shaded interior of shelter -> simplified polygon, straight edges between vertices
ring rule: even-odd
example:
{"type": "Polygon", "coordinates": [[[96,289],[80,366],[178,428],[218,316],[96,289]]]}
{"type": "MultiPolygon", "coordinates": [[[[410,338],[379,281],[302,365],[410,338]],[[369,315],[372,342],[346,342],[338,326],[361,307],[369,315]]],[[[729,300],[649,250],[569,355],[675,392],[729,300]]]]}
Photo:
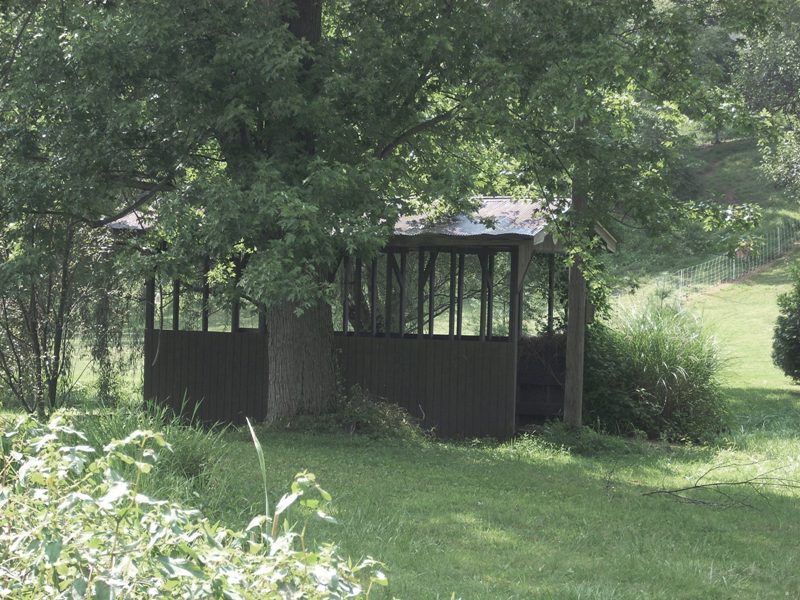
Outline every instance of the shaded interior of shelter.
{"type": "MultiPolygon", "coordinates": [[[[343,257],[336,275],[338,291],[333,313],[334,343],[342,379],[347,387],[357,386],[377,400],[397,403],[442,437],[512,436],[521,420],[559,416],[563,409],[566,276],[555,245],[530,207],[518,222],[489,226],[468,218],[466,234],[451,220],[448,231],[435,231],[410,219],[400,223],[384,252],[371,259],[343,257]]],[[[194,411],[201,420],[242,423],[247,416],[257,420],[266,417],[268,380],[267,334],[263,308],[232,292],[214,293],[203,276],[196,282],[148,282],[145,342],[145,397],[170,405],[177,411],[194,411]]],[[[497,213],[500,204],[484,203],[497,213]]]]}

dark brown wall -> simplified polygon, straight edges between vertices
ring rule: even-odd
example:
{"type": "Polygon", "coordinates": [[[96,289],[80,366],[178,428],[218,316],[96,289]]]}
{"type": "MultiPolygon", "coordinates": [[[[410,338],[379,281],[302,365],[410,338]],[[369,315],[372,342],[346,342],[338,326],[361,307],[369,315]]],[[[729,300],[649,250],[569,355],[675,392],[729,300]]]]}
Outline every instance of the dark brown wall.
{"type": "Polygon", "coordinates": [[[250,333],[171,331],[145,330],[144,397],[168,404],[178,413],[186,396],[189,415],[198,402],[197,417],[206,422],[230,422],[242,425],[246,416],[256,421],[263,420],[266,413],[268,381],[267,336],[250,333]]]}
{"type": "Polygon", "coordinates": [[[508,437],[514,433],[516,372],[514,347],[510,341],[476,341],[437,339],[410,339],[336,335],[335,343],[340,353],[339,362],[347,386],[358,384],[378,397],[398,404],[423,421],[424,426],[433,428],[443,437],[479,436],[508,437]]]}
{"type": "MultiPolygon", "coordinates": [[[[489,436],[505,439],[514,433],[516,370],[514,347],[511,341],[493,341],[337,336],[335,341],[344,380],[348,387],[357,384],[377,397],[399,404],[443,437],[466,437],[489,436]]],[[[157,400],[179,411],[185,396],[189,413],[198,402],[197,417],[205,422],[231,422],[242,425],[246,416],[259,421],[265,417],[268,383],[266,336],[252,333],[164,331],[145,331],[145,398],[157,400]]]]}
{"type": "Polygon", "coordinates": [[[565,355],[565,337],[561,335],[536,337],[525,337],[520,339],[518,353],[518,379],[517,414],[521,416],[542,417],[551,417],[563,415],[564,397],[565,355]]]}

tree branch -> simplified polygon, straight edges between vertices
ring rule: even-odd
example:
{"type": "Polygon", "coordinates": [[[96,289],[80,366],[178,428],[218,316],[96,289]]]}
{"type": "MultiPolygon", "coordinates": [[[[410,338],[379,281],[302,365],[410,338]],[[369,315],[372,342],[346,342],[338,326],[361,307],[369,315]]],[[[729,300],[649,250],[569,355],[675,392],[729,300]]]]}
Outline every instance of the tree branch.
{"type": "Polygon", "coordinates": [[[384,159],[399,146],[407,141],[417,134],[434,127],[439,124],[448,120],[454,116],[462,107],[458,105],[430,119],[418,123],[410,127],[401,133],[390,142],[381,150],[377,153],[378,159],[384,159]]]}
{"type": "Polygon", "coordinates": [[[724,468],[750,466],[757,463],[749,463],[745,464],[726,464],[713,466],[698,477],[693,484],[677,488],[652,490],[641,494],[644,496],[667,495],[687,503],[709,505],[721,505],[715,502],[693,497],[686,493],[700,490],[706,490],[714,492],[727,500],[722,506],[728,507],[737,505],[752,508],[752,506],[740,498],[736,498],[729,493],[732,489],[744,487],[754,492],[763,498],[767,498],[761,490],[767,487],[793,489],[800,489],[800,481],[773,475],[783,467],[776,468],[761,472],[751,477],[740,480],[730,481],[705,481],[709,474],[724,468]]]}
{"type": "Polygon", "coordinates": [[[169,188],[159,187],[146,192],[124,207],[111,215],[100,219],[91,219],[82,215],[65,211],[37,210],[27,212],[34,215],[65,217],[80,222],[92,228],[98,228],[103,227],[119,219],[140,208],[155,197],[158,192],[169,188]]]}
{"type": "Polygon", "coordinates": [[[43,0],[35,0],[34,4],[30,11],[23,21],[12,45],[11,51],[3,66],[3,68],[0,72],[0,88],[4,88],[8,82],[14,62],[20,49],[23,35],[38,9],[43,0]]]}

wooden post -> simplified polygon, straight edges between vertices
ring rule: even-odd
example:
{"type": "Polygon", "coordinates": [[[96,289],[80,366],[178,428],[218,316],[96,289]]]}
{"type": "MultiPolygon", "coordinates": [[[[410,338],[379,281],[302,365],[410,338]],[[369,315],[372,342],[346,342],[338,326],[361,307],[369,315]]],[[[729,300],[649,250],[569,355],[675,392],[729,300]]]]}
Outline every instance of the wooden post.
{"type": "Polygon", "coordinates": [[[548,257],[548,295],[547,300],[548,304],[547,309],[547,335],[552,336],[554,332],[554,296],[555,274],[555,255],[551,253],[548,257]]]}
{"type": "Polygon", "coordinates": [[[355,289],[355,296],[354,300],[355,306],[355,317],[353,325],[355,334],[363,332],[364,324],[362,319],[363,311],[363,301],[362,276],[363,266],[361,258],[357,258],[355,262],[355,279],[354,283],[355,289]]]}
{"type": "Polygon", "coordinates": [[[384,331],[387,338],[391,335],[392,317],[392,306],[393,280],[392,263],[394,259],[393,252],[391,250],[387,252],[386,269],[386,281],[385,304],[385,316],[384,331]]]}
{"type": "Polygon", "coordinates": [[[155,277],[148,277],[145,283],[145,329],[149,331],[154,329],[155,321],[155,277]]]}
{"type": "Polygon", "coordinates": [[[418,248],[418,275],[417,320],[417,338],[423,338],[424,322],[424,306],[425,284],[425,258],[423,248],[418,248]]]}
{"type": "Polygon", "coordinates": [[[377,336],[377,259],[373,259],[371,263],[370,272],[370,287],[369,291],[370,297],[370,307],[371,329],[372,336],[377,336]]]}
{"type": "Polygon", "coordinates": [[[487,337],[490,341],[493,336],[493,320],[494,298],[494,277],[495,255],[494,251],[491,251],[488,256],[487,300],[487,319],[486,323],[487,337]]]}
{"type": "Polygon", "coordinates": [[[433,339],[434,333],[435,299],[434,297],[435,283],[435,268],[438,255],[438,251],[432,250],[430,254],[428,265],[429,290],[428,301],[428,311],[429,337],[433,339]]]}
{"type": "Polygon", "coordinates": [[[173,281],[172,300],[172,330],[177,332],[180,328],[180,280],[176,279],[173,281]]]}
{"type": "MultiPolygon", "coordinates": [[[[582,412],[584,364],[584,344],[586,317],[586,282],[582,272],[582,261],[580,255],[576,255],[569,272],[567,330],[566,353],[566,366],[564,390],[564,423],[570,427],[579,427],[582,423],[582,412]]],[[[585,226],[586,200],[583,190],[584,183],[581,178],[580,161],[573,170],[571,215],[572,235],[581,237],[590,235],[589,228],[585,226]]],[[[582,123],[576,120],[575,130],[578,135],[582,123]]]]}
{"type": "Polygon", "coordinates": [[[478,255],[481,273],[480,309],[479,336],[480,341],[485,341],[486,331],[487,277],[486,250],[481,250],[478,255]]]}
{"type": "Polygon", "coordinates": [[[456,334],[458,339],[461,339],[462,335],[463,311],[464,290],[465,252],[460,252],[459,255],[457,293],[457,323],[456,334]]]}
{"type": "Polygon", "coordinates": [[[350,257],[346,254],[343,259],[342,268],[341,288],[342,308],[342,331],[345,335],[348,333],[349,325],[349,283],[350,257]]]}
{"type": "Polygon", "coordinates": [[[510,294],[509,317],[509,340],[512,345],[512,354],[511,375],[513,383],[514,397],[514,409],[512,417],[511,430],[513,432],[515,428],[517,407],[516,402],[518,390],[518,355],[520,323],[520,317],[519,270],[519,246],[512,246],[510,253],[510,271],[509,290],[510,294]]]}
{"type": "Polygon", "coordinates": [[[449,328],[448,328],[450,340],[453,340],[455,336],[455,322],[456,312],[455,308],[456,302],[456,279],[457,259],[455,250],[450,250],[450,271],[449,294],[449,328]]]}
{"type": "Polygon", "coordinates": [[[569,286],[565,384],[564,395],[564,420],[567,425],[578,428],[582,422],[582,404],[586,302],[586,283],[577,260],[575,265],[569,269],[569,286]]]}
{"type": "Polygon", "coordinates": [[[210,261],[208,257],[204,259],[202,278],[203,276],[203,279],[201,313],[201,330],[204,332],[208,332],[209,328],[209,311],[210,289],[208,278],[210,267],[210,261]]]}
{"type": "Polygon", "coordinates": [[[520,298],[518,281],[519,277],[519,248],[515,246],[511,248],[510,257],[510,295],[509,318],[509,339],[516,345],[519,338],[520,324],[519,326],[520,314],[520,298]]]}
{"type": "Polygon", "coordinates": [[[407,253],[408,253],[407,249],[402,249],[400,256],[400,265],[399,274],[397,272],[400,297],[399,302],[400,303],[399,310],[399,334],[401,338],[405,335],[405,323],[406,301],[407,297],[406,288],[407,253]]]}
{"type": "MultiPolygon", "coordinates": [[[[582,270],[582,259],[579,253],[574,259],[569,271],[566,357],[566,368],[564,390],[564,423],[571,427],[579,427],[582,423],[582,412],[584,365],[584,344],[586,320],[586,300],[587,294],[586,283],[582,270]]],[[[587,213],[586,178],[588,157],[579,154],[576,158],[572,173],[571,206],[569,212],[572,237],[584,242],[591,234],[592,228],[588,223],[587,213]]],[[[582,138],[585,123],[583,117],[577,117],[574,123],[573,133],[579,149],[583,147],[582,138]]],[[[579,85],[576,90],[576,96],[584,96],[583,86],[579,85]]]]}

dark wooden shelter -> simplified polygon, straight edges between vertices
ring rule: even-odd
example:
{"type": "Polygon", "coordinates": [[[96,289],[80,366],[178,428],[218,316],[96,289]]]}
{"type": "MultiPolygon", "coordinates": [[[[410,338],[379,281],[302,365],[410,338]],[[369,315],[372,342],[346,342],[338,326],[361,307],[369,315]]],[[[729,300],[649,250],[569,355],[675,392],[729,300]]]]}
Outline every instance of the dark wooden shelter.
{"type": "MultiPolygon", "coordinates": [[[[376,399],[397,403],[444,437],[511,436],[520,417],[558,415],[563,407],[564,338],[553,331],[555,254],[560,249],[546,229],[548,217],[541,204],[502,198],[482,198],[474,215],[463,214],[434,223],[423,217],[402,217],[383,253],[370,261],[345,256],[339,269],[340,303],[334,314],[335,345],[343,380],[348,387],[359,386],[376,399]],[[522,337],[523,284],[529,264],[536,255],[548,255],[547,331],[541,337],[522,337]]],[[[196,409],[201,420],[242,423],[245,417],[262,420],[266,414],[268,381],[267,334],[262,310],[255,327],[241,327],[239,302],[232,303],[229,332],[209,331],[209,284],[202,286],[202,317],[197,331],[187,331],[181,325],[181,282],[172,282],[170,328],[155,326],[156,289],[153,279],[146,285],[144,396],[186,411],[196,409]]],[[[600,226],[597,231],[612,250],[615,240],[600,226]]]]}

